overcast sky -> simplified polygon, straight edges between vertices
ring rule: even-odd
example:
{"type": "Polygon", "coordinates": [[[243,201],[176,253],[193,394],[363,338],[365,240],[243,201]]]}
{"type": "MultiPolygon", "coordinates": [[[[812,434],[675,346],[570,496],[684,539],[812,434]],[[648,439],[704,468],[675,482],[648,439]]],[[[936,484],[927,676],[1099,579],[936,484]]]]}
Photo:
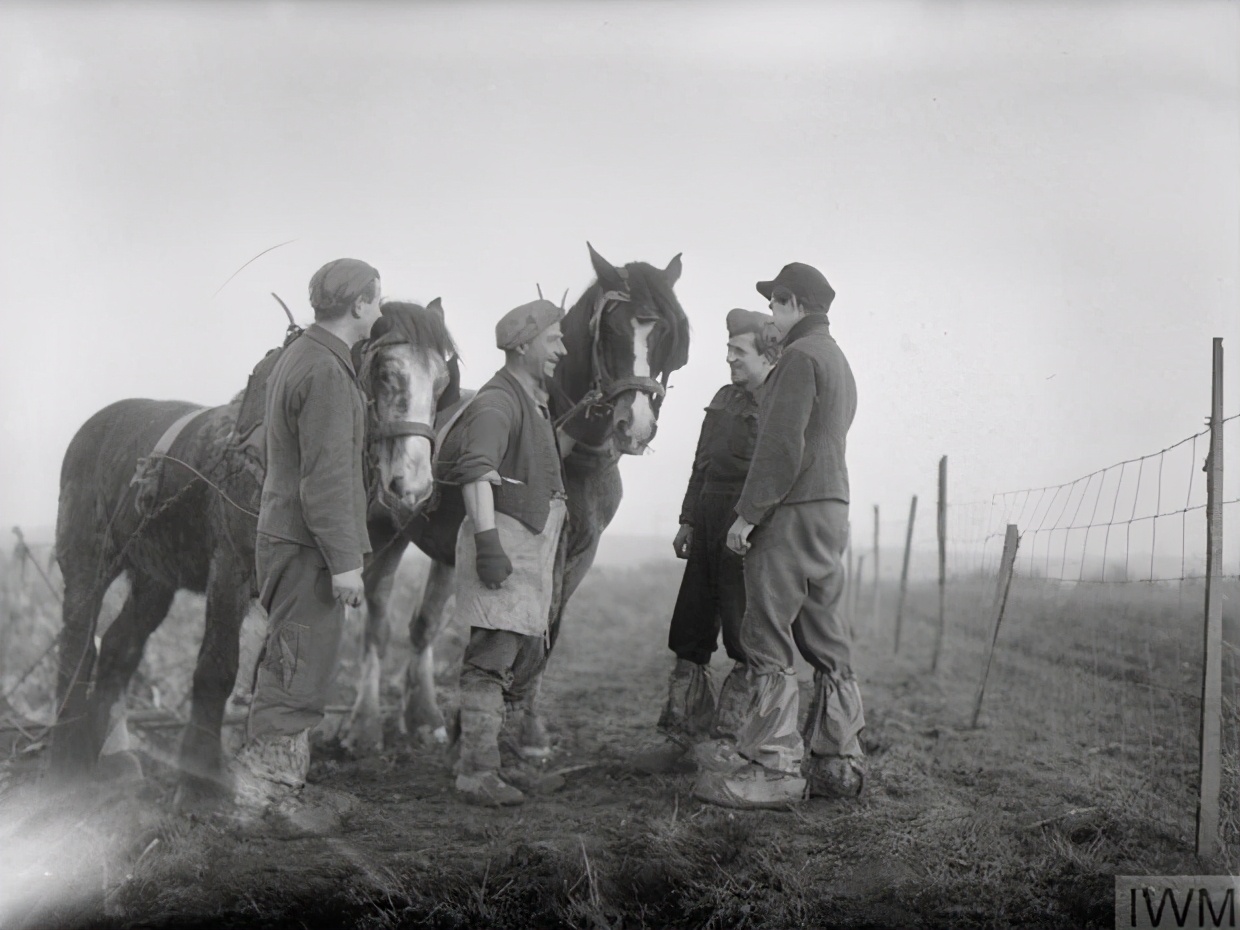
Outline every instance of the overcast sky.
{"type": "Polygon", "coordinates": [[[612,531],[672,535],[704,404],[726,379],[724,314],[733,306],[764,309],[753,285],[793,259],[818,265],[838,291],[831,324],[857,375],[860,408],[848,444],[855,507],[903,516],[911,493],[933,502],[938,456],[949,454],[954,500],[1069,480],[1117,460],[1154,451],[1200,428],[1209,410],[1210,337],[1228,338],[1228,413],[1240,409],[1237,269],[1240,262],[1240,5],[1229,2],[615,4],[7,3],[0,9],[0,266],[5,334],[0,346],[0,525],[53,523],[61,457],[76,428],[105,403],[133,395],[223,404],[285,329],[272,290],[307,317],[306,281],[325,260],[358,256],[380,268],[385,295],[425,301],[440,295],[474,387],[503,362],[492,341],[495,319],[542,288],[574,299],[591,281],[586,239],[612,262],[684,260],[677,291],[694,327],[689,365],[674,376],[652,455],[623,461],[626,494],[612,531]],[[283,245],[220,287],[247,259],[287,239],[283,245]]]}

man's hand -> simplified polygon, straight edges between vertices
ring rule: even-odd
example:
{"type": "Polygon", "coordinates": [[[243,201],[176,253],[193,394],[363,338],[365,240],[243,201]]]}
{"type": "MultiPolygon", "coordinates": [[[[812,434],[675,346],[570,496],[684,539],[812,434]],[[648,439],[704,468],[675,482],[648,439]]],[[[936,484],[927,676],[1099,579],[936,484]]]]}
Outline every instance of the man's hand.
{"type": "Polygon", "coordinates": [[[332,575],[332,587],[335,598],[347,606],[360,607],[364,598],[364,584],[361,568],[332,575]]]}
{"type": "Polygon", "coordinates": [[[692,542],[693,534],[693,527],[689,524],[681,524],[673,542],[673,547],[677,558],[682,559],[687,559],[692,542]]]}
{"type": "Polygon", "coordinates": [[[504,580],[512,574],[513,566],[502,546],[497,528],[475,533],[476,557],[476,569],[480,579],[486,587],[493,590],[501,587],[504,580]]]}
{"type": "Polygon", "coordinates": [[[744,555],[750,548],[749,536],[754,528],[753,524],[749,523],[744,517],[738,515],[728,532],[726,545],[729,549],[739,555],[744,555]]]}

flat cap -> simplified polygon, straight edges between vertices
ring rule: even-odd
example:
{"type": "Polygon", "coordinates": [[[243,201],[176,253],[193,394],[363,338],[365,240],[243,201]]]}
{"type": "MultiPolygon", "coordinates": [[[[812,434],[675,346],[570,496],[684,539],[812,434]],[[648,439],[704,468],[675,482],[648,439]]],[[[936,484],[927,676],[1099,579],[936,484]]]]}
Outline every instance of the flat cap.
{"type": "Polygon", "coordinates": [[[772,281],[758,281],[755,288],[770,301],[777,287],[782,288],[796,296],[800,304],[808,311],[827,312],[835,295],[834,291],[823,274],[813,266],[798,262],[786,264],[772,281]]]}
{"type": "Polygon", "coordinates": [[[372,282],[380,277],[379,272],[366,262],[349,258],[341,258],[325,264],[312,277],[309,286],[309,302],[316,311],[328,311],[347,307],[368,290],[372,282]]]}
{"type": "Polygon", "coordinates": [[[505,350],[513,349],[529,342],[545,329],[563,318],[565,312],[562,308],[547,300],[539,299],[514,308],[504,315],[496,325],[496,344],[498,348],[505,350]]]}

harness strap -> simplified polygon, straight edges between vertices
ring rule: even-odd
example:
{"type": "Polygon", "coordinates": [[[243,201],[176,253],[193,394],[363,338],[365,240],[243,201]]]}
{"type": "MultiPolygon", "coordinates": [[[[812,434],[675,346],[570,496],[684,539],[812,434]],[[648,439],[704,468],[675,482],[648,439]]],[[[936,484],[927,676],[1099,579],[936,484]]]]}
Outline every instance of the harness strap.
{"type": "Polygon", "coordinates": [[[416,421],[399,420],[380,422],[374,428],[374,439],[385,439],[411,437],[420,437],[428,439],[434,448],[437,441],[437,434],[434,428],[428,424],[416,421]]]}
{"type": "Polygon", "coordinates": [[[152,504],[157,493],[159,481],[161,475],[160,466],[176,439],[191,422],[210,408],[198,407],[174,421],[162,434],[149,455],[138,459],[135,472],[129,483],[135,490],[134,501],[135,509],[141,514],[152,504]]]}

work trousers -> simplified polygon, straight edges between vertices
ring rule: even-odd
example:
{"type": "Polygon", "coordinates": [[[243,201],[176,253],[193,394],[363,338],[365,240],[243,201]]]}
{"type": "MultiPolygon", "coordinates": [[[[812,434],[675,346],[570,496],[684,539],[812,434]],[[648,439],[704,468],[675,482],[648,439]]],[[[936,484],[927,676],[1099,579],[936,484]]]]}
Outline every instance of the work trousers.
{"type": "Polygon", "coordinates": [[[742,659],[739,639],[740,629],[745,610],[746,596],[743,559],[726,547],[727,532],[736,518],[735,507],[741,488],[737,486],[706,484],[693,511],[694,520],[692,541],[670,624],[668,645],[678,658],[700,665],[707,665],[717,647],[721,632],[726,654],[735,661],[742,659]]]}
{"type": "Polygon", "coordinates": [[[317,726],[323,716],[337,669],[345,615],[345,606],[334,597],[330,572],[320,550],[260,534],[257,539],[256,562],[261,602],[268,614],[268,632],[255,674],[255,687],[247,724],[248,739],[294,735],[317,726]]]}
{"type": "Polygon", "coordinates": [[[815,755],[862,756],[859,735],[865,724],[860,696],[852,670],[851,643],[843,602],[845,574],[843,556],[848,540],[848,505],[834,500],[781,505],[750,535],[751,548],[743,560],[748,598],[739,638],[745,658],[749,708],[738,734],[739,753],[768,767],[788,772],[798,771],[806,746],[815,755]],[[794,667],[795,648],[814,669],[814,698],[804,732],[798,732],[799,695],[794,667]]]}
{"type": "Polygon", "coordinates": [[[460,681],[460,746],[458,772],[462,774],[476,774],[500,769],[501,761],[498,741],[504,718],[504,704],[519,704],[535,681],[544,661],[546,642],[545,637],[509,631],[472,627],[466,649],[460,681]]]}

